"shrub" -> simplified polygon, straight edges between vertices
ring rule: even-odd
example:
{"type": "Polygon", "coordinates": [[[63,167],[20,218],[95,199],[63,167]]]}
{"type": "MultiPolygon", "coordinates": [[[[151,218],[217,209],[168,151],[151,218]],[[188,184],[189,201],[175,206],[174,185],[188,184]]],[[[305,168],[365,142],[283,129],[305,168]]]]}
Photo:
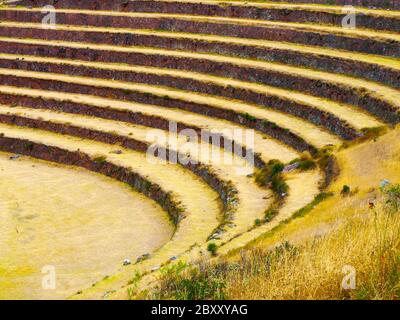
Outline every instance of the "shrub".
{"type": "Polygon", "coordinates": [[[157,287],[151,298],[156,299],[161,299],[190,300],[223,300],[226,296],[225,292],[226,284],[226,280],[219,276],[217,270],[213,270],[208,268],[204,268],[200,267],[189,269],[184,273],[172,275],[164,276],[159,287],[157,287]]]}
{"type": "Polygon", "coordinates": [[[262,222],[261,220],[257,218],[256,220],[255,218],[255,224],[254,222],[255,226],[259,226],[263,223],[262,222]]]}
{"type": "Polygon", "coordinates": [[[272,178],[279,173],[284,169],[284,164],[278,160],[270,160],[267,165],[267,166],[258,171],[255,176],[256,180],[257,183],[261,186],[266,186],[271,183],[272,178]]]}
{"type": "Polygon", "coordinates": [[[209,243],[207,247],[207,250],[214,256],[218,255],[217,254],[217,250],[218,248],[216,244],[214,243],[209,243]]]}
{"type": "Polygon", "coordinates": [[[282,175],[276,175],[272,178],[271,185],[271,189],[276,193],[281,196],[282,196],[286,193],[287,193],[289,188],[287,184],[284,180],[282,175]]]}
{"type": "Polygon", "coordinates": [[[270,160],[267,165],[256,173],[255,178],[257,184],[261,186],[266,186],[271,188],[271,190],[281,196],[288,191],[289,187],[284,180],[283,176],[281,173],[284,168],[284,164],[278,160],[270,160]]]}
{"type": "Polygon", "coordinates": [[[341,192],[342,195],[346,195],[350,194],[351,189],[350,188],[348,185],[343,185],[341,192]]]}
{"type": "Polygon", "coordinates": [[[315,161],[314,161],[310,159],[305,159],[307,160],[301,160],[298,165],[298,169],[302,171],[305,171],[313,169],[317,166],[316,165],[315,161]]]}
{"type": "Polygon", "coordinates": [[[368,140],[375,140],[380,136],[387,132],[387,128],[383,126],[379,126],[381,127],[362,128],[361,131],[363,135],[362,139],[361,137],[360,139],[361,141],[368,140]]]}
{"type": "Polygon", "coordinates": [[[244,113],[246,114],[242,114],[243,118],[249,121],[253,121],[252,122],[256,121],[256,118],[248,113],[244,113]]]}
{"type": "Polygon", "coordinates": [[[384,191],[386,199],[386,203],[385,203],[388,208],[389,211],[394,212],[399,212],[400,210],[400,184],[397,185],[393,186],[392,186],[387,189],[384,191]]]}
{"type": "Polygon", "coordinates": [[[269,209],[265,212],[264,220],[265,222],[269,222],[278,214],[278,210],[277,210],[273,208],[269,209]]]}

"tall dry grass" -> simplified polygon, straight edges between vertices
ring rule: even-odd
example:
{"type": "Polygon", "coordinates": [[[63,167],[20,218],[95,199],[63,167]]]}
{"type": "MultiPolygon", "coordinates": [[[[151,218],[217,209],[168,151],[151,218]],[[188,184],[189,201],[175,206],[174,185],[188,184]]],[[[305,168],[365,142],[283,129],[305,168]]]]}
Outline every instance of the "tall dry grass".
{"type": "Polygon", "coordinates": [[[255,248],[241,252],[240,259],[233,261],[220,259],[217,263],[199,263],[198,265],[185,268],[172,268],[166,272],[159,286],[148,294],[147,298],[176,299],[375,299],[398,299],[400,295],[399,273],[400,269],[400,186],[390,188],[382,193],[377,204],[372,208],[357,209],[352,217],[345,218],[332,228],[325,230],[325,234],[311,239],[295,246],[285,242],[272,250],[255,248]],[[345,276],[355,270],[355,289],[341,287],[345,276]]]}

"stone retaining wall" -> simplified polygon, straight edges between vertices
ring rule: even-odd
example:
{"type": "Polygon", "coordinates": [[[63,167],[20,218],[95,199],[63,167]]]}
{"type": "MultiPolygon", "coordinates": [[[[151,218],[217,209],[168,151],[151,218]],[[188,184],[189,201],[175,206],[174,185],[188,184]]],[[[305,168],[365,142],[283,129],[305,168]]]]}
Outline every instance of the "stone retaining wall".
{"type": "MultiPolygon", "coordinates": [[[[342,34],[328,33],[322,33],[300,29],[281,27],[252,25],[228,23],[216,22],[209,22],[171,18],[154,18],[98,15],[94,15],[79,13],[57,13],[57,23],[71,25],[122,28],[159,30],[180,32],[209,34],[227,36],[290,42],[327,47],[387,56],[400,57],[400,43],[393,40],[382,40],[367,38],[356,38],[342,34]]],[[[0,20],[35,23],[41,23],[43,16],[42,12],[24,11],[0,10],[0,20]]]]}
{"type": "Polygon", "coordinates": [[[204,105],[171,98],[167,96],[162,97],[152,94],[111,88],[90,86],[81,84],[68,83],[60,81],[50,80],[36,79],[24,77],[18,77],[7,75],[0,75],[0,80],[3,85],[7,85],[19,87],[26,87],[34,89],[40,89],[58,92],[64,92],[86,94],[126,101],[132,101],[145,104],[157,105],[169,108],[178,108],[187,111],[197,113],[216,118],[227,120],[262,132],[284,143],[301,152],[308,151],[315,155],[316,149],[300,137],[286,129],[280,127],[273,123],[261,119],[249,118],[242,114],[239,114],[230,110],[215,108],[208,105],[204,105]]]}
{"type": "MultiPolygon", "coordinates": [[[[44,0],[40,1],[26,0],[21,3],[26,6],[42,7],[49,4],[53,5],[57,8],[118,11],[129,12],[145,12],[179,14],[214,16],[278,21],[308,23],[331,24],[341,26],[342,20],[345,14],[338,14],[329,12],[287,8],[283,9],[275,8],[264,8],[248,5],[215,4],[193,3],[150,1],[78,1],[62,0],[56,1],[44,0]]],[[[400,20],[387,17],[377,17],[370,15],[358,14],[357,19],[357,25],[366,28],[385,30],[400,31],[400,20]]]]}
{"type": "MultiPolygon", "coordinates": [[[[41,29],[0,27],[0,37],[29,38],[52,40],[71,40],[80,42],[99,43],[121,46],[128,46],[151,47],[175,50],[183,50],[193,52],[204,52],[262,60],[322,70],[327,72],[343,74],[367,79],[395,87],[400,89],[400,70],[388,68],[381,65],[336,57],[331,57],[314,53],[304,53],[292,50],[279,49],[220,42],[213,42],[191,39],[163,37],[156,35],[144,35],[136,34],[132,35],[124,33],[110,34],[92,31],[83,32],[62,30],[47,30],[44,34],[41,29]]],[[[98,50],[85,48],[77,48],[58,46],[18,43],[1,41],[0,46],[0,51],[5,53],[22,54],[31,54],[54,57],[108,62],[133,63],[137,61],[141,63],[143,54],[117,51],[98,50]]],[[[157,65],[154,61],[154,55],[148,54],[148,65],[157,65]]]]}
{"type": "MultiPolygon", "coordinates": [[[[322,126],[344,139],[351,140],[359,136],[356,130],[343,120],[328,112],[284,98],[266,93],[260,93],[255,91],[228,86],[224,86],[192,79],[130,71],[124,71],[94,68],[82,66],[67,66],[62,64],[6,60],[0,59],[0,68],[6,68],[62,74],[85,76],[86,77],[117,80],[129,82],[171,87],[187,91],[197,92],[206,94],[240,100],[245,102],[279,110],[304,119],[313,123],[318,126],[322,126]]],[[[181,69],[200,71],[207,73],[216,73],[220,75],[242,78],[246,80],[251,80],[255,78],[264,78],[264,70],[246,68],[244,70],[228,63],[224,69],[225,64],[216,63],[214,66],[210,61],[210,69],[206,69],[208,64],[207,61],[193,60],[180,64],[179,60],[174,62],[173,67],[181,69]]],[[[171,66],[166,60],[163,59],[158,62],[165,66],[171,66]]],[[[285,83],[287,87],[291,79],[290,77],[285,83]]],[[[146,57],[142,57],[147,61],[146,57]]]]}

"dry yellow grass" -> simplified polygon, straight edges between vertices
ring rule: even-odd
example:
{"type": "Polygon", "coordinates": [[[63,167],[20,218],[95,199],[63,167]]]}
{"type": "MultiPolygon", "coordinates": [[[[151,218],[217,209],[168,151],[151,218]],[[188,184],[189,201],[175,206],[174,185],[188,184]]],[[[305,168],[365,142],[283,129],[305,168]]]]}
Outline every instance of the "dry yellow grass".
{"type": "MultiPolygon", "coordinates": [[[[228,285],[228,297],[234,299],[364,299],[399,299],[400,289],[399,275],[400,269],[400,212],[390,213],[380,205],[376,210],[361,209],[354,212],[357,216],[351,218],[343,225],[321,237],[317,236],[302,246],[283,251],[282,256],[272,263],[269,272],[261,266],[259,275],[246,280],[240,273],[232,275],[231,281],[233,285],[228,285]],[[343,281],[347,282],[344,277],[352,268],[355,272],[355,289],[345,290],[342,286],[343,281]]],[[[256,256],[249,261],[259,261],[259,251],[255,250],[251,254],[256,256]]],[[[259,267],[255,264],[253,268],[259,267]]]]}
{"type": "Polygon", "coordinates": [[[215,263],[201,262],[194,266],[181,270],[177,267],[166,270],[159,284],[151,290],[130,297],[173,299],[240,299],[244,300],[275,299],[324,299],[398,299],[400,294],[400,185],[396,185],[396,191],[389,196],[389,189],[379,194],[379,201],[373,209],[367,207],[354,211],[352,218],[344,217],[329,229],[323,231],[299,245],[293,245],[288,242],[281,243],[271,249],[253,248],[241,251],[237,259],[222,259],[215,263]]]}

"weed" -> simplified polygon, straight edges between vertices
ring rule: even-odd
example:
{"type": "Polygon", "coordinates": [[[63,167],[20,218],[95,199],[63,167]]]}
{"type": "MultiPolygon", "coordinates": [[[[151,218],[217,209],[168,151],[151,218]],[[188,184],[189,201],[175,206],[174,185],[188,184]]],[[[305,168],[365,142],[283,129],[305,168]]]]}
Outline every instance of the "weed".
{"type": "Polygon", "coordinates": [[[102,164],[106,163],[107,159],[106,156],[102,155],[95,155],[94,157],[93,155],[92,161],[96,163],[97,164],[102,164]]]}

